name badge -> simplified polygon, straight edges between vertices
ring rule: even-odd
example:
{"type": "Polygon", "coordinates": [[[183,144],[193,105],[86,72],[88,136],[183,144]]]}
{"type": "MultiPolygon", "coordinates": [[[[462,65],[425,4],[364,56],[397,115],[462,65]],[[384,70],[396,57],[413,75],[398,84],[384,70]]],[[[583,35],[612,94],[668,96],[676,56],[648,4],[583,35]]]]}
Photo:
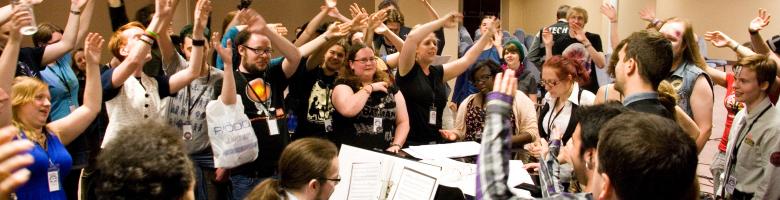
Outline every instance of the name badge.
{"type": "Polygon", "coordinates": [[[61,189],[59,179],[59,168],[54,165],[50,165],[47,172],[47,176],[49,191],[51,192],[55,192],[60,190],[61,189]]]}
{"type": "Polygon", "coordinates": [[[376,133],[380,133],[382,130],[382,118],[376,117],[375,117],[373,121],[373,132],[376,133]]]}
{"type": "Polygon", "coordinates": [[[182,126],[183,135],[183,139],[187,141],[192,140],[193,138],[193,129],[192,125],[187,123],[182,126]]]}
{"type": "Polygon", "coordinates": [[[332,132],[333,130],[332,120],[330,119],[328,119],[324,121],[325,128],[326,132],[332,132]]]}
{"type": "Polygon", "coordinates": [[[725,186],[727,195],[728,194],[733,194],[734,190],[735,190],[736,182],[736,178],[732,176],[729,176],[725,186]]]}
{"type": "Polygon", "coordinates": [[[429,114],[429,124],[432,125],[436,125],[436,119],[437,115],[436,108],[437,107],[431,106],[429,114]]]}
{"type": "Polygon", "coordinates": [[[274,119],[270,119],[270,117],[267,121],[269,130],[269,134],[270,136],[279,135],[278,123],[277,125],[276,121],[278,120],[274,119]]]}

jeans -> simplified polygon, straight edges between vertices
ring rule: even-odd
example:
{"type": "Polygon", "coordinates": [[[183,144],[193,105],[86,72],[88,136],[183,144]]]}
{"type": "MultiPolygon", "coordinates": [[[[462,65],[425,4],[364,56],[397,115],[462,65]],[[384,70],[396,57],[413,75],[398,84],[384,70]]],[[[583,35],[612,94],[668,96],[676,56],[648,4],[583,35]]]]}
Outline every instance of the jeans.
{"type": "Polygon", "coordinates": [[[260,178],[252,176],[245,174],[230,174],[230,180],[232,184],[232,192],[233,200],[243,200],[246,195],[250,193],[253,188],[267,178],[260,178]]]}
{"type": "Polygon", "coordinates": [[[722,152],[718,151],[715,155],[712,162],[710,166],[710,172],[711,170],[714,185],[713,186],[713,194],[717,194],[717,191],[720,185],[720,177],[723,173],[725,169],[727,156],[725,152],[722,152]]]}
{"type": "Polygon", "coordinates": [[[226,181],[224,182],[216,182],[216,170],[214,166],[213,154],[209,153],[203,153],[190,155],[190,158],[193,162],[193,167],[195,176],[196,186],[194,191],[196,200],[221,199],[229,199],[231,195],[230,192],[230,183],[226,181]]]}

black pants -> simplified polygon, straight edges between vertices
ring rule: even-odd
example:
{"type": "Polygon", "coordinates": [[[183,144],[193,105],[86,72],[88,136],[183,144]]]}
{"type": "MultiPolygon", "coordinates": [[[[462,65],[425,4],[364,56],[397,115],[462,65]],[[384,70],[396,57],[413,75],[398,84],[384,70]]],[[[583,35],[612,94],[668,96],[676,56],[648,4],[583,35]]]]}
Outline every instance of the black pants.
{"type": "Polygon", "coordinates": [[[749,200],[753,198],[754,197],[754,193],[745,193],[735,189],[732,196],[732,200],[749,200]]]}

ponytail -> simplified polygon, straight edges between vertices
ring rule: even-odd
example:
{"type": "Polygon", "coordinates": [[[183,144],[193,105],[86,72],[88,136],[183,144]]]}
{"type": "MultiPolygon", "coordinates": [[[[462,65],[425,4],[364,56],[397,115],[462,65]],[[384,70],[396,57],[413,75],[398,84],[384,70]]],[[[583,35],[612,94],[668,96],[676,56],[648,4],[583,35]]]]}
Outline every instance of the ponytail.
{"type": "Polygon", "coordinates": [[[657,90],[659,94],[659,100],[660,102],[669,112],[674,113],[675,111],[675,107],[677,104],[677,99],[679,98],[674,87],[669,82],[664,80],[660,82],[658,87],[657,90]]]}
{"type": "Polygon", "coordinates": [[[263,200],[279,200],[286,196],[285,195],[284,190],[280,187],[279,180],[272,178],[270,178],[265,180],[256,186],[244,199],[263,200]]]}

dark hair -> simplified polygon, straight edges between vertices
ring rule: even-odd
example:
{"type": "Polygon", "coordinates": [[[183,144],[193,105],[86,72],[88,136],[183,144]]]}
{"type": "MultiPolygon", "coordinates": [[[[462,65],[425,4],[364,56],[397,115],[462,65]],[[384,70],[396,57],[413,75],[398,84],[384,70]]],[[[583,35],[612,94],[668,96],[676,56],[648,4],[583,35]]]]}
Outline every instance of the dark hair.
{"type": "Polygon", "coordinates": [[[228,12],[223,20],[222,29],[217,31],[221,32],[226,32],[228,27],[227,27],[230,23],[236,16],[239,12],[238,10],[235,10],[228,12]]]}
{"type": "Polygon", "coordinates": [[[149,4],[145,6],[136,11],[135,20],[139,22],[145,26],[149,26],[152,20],[152,18],[155,12],[155,5],[153,4],[149,4]]]}
{"type": "Polygon", "coordinates": [[[606,173],[619,199],[682,199],[689,196],[694,185],[698,161],[696,144],[691,137],[686,134],[678,124],[670,119],[655,115],[636,112],[632,111],[618,115],[607,122],[600,131],[598,147],[599,164],[598,173],[606,173]]]}
{"type": "Polygon", "coordinates": [[[777,66],[775,61],[762,54],[754,54],[756,55],[747,56],[742,58],[738,60],[736,66],[742,66],[743,68],[747,68],[755,72],[757,82],[759,85],[763,82],[767,82],[768,84],[767,90],[763,91],[767,94],[770,94],[770,89],[775,81],[775,77],[777,73],[777,66]]]}
{"type": "Polygon", "coordinates": [[[604,124],[614,117],[626,112],[630,111],[630,110],[617,101],[610,101],[603,104],[592,105],[588,106],[581,106],[576,109],[573,116],[575,121],[579,122],[580,126],[581,143],[580,148],[580,153],[578,156],[582,157],[584,153],[587,149],[596,149],[599,138],[599,131],[604,124]]]}
{"type": "Polygon", "coordinates": [[[269,199],[281,199],[284,195],[284,189],[298,189],[304,186],[313,179],[323,182],[323,178],[329,178],[327,173],[332,168],[331,163],[333,159],[338,157],[338,151],[335,145],[331,142],[327,140],[316,138],[304,138],[295,141],[286,146],[279,159],[278,169],[279,179],[267,179],[254,188],[247,196],[247,199],[258,199],[262,200],[269,199]]]}
{"type": "Polygon", "coordinates": [[[387,17],[384,23],[394,22],[398,22],[401,26],[404,26],[405,22],[404,21],[404,17],[399,10],[392,9],[387,12],[387,17]]]}
{"type": "Polygon", "coordinates": [[[501,67],[495,62],[491,60],[487,59],[489,60],[485,60],[478,62],[470,72],[469,82],[475,83],[476,81],[476,76],[475,78],[477,71],[478,71],[483,68],[487,68],[489,71],[491,76],[494,76],[502,71],[501,67]]]}
{"type": "Polygon", "coordinates": [[[48,44],[49,40],[51,40],[53,34],[57,32],[62,34],[63,33],[63,29],[51,23],[41,23],[37,26],[38,30],[37,32],[33,34],[32,39],[35,47],[42,47],[48,44]]]}
{"type": "Polygon", "coordinates": [[[609,76],[614,79],[615,79],[615,68],[617,64],[619,61],[619,53],[623,48],[628,41],[626,40],[622,40],[616,46],[612,53],[611,53],[609,62],[606,71],[609,76]]]}
{"type": "Polygon", "coordinates": [[[251,37],[252,33],[249,32],[245,30],[242,30],[236,35],[235,40],[236,40],[234,44],[237,46],[240,45],[244,45],[251,37]]]}
{"type": "Polygon", "coordinates": [[[568,5],[562,5],[558,7],[556,14],[556,18],[559,19],[566,19],[568,12],[571,7],[568,5]]]}
{"type": "Polygon", "coordinates": [[[84,51],[83,47],[79,47],[81,48],[77,48],[71,52],[72,56],[71,57],[71,68],[73,71],[73,72],[77,74],[81,73],[81,71],[78,67],[76,55],[79,52],[85,53],[82,51],[84,51]]]}
{"type": "Polygon", "coordinates": [[[508,53],[513,53],[518,54],[519,59],[518,59],[521,64],[525,59],[525,51],[522,44],[518,41],[514,40],[510,40],[503,45],[504,49],[502,53],[502,56],[504,56],[508,53]]]}
{"type": "Polygon", "coordinates": [[[189,189],[194,180],[192,164],[185,151],[179,130],[164,124],[149,120],[141,122],[137,122],[120,130],[115,138],[106,145],[97,158],[97,167],[101,175],[97,184],[96,192],[99,199],[180,199],[189,189]]]}
{"type": "Polygon", "coordinates": [[[396,0],[382,0],[378,5],[378,9],[376,10],[381,10],[391,6],[395,7],[395,9],[400,10],[400,8],[396,0]]]}
{"type": "MultiPolygon", "coordinates": [[[[188,24],[183,27],[180,32],[179,35],[182,39],[181,42],[184,42],[183,38],[192,38],[193,29],[193,25],[192,24],[188,24]]],[[[205,28],[203,32],[204,38],[205,36],[206,41],[209,41],[210,39],[211,33],[209,28],[207,27],[203,27],[205,28]]]]}
{"type": "Polygon", "coordinates": [[[585,85],[589,82],[590,75],[587,69],[580,62],[558,55],[553,56],[543,64],[543,68],[549,67],[557,70],[557,75],[559,79],[563,79],[567,76],[570,75],[574,81],[578,82],[580,86],[585,85]]]}
{"type": "MultiPolygon", "coordinates": [[[[670,75],[673,62],[673,52],[671,42],[665,38],[662,34],[656,31],[648,30],[641,30],[632,34],[627,38],[623,40],[626,44],[622,47],[625,49],[625,60],[633,58],[636,62],[640,76],[651,84],[653,88],[657,88],[661,81],[670,75]]],[[[616,52],[620,52],[619,48],[616,52]]]]}

